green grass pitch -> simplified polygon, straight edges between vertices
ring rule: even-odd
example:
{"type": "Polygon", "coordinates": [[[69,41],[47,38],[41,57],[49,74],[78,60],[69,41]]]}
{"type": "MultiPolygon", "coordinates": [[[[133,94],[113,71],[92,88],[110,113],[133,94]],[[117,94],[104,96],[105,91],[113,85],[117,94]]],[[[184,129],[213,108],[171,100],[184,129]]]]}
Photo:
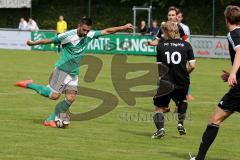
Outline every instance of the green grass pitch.
{"type": "MultiPolygon", "coordinates": [[[[228,85],[220,80],[221,69],[230,70],[230,60],[204,59],[197,59],[197,67],[192,76],[191,92],[195,99],[189,103],[189,108],[188,117],[185,123],[187,134],[186,136],[179,136],[176,128],[176,121],[173,113],[168,113],[165,125],[166,131],[166,136],[159,140],[152,140],[150,137],[155,129],[151,116],[153,110],[152,97],[142,98],[137,98],[137,104],[134,106],[128,106],[117,94],[113,87],[110,75],[111,55],[97,55],[104,63],[100,74],[95,83],[87,83],[83,81],[83,77],[87,68],[83,66],[81,72],[79,79],[79,84],[89,88],[96,88],[113,94],[118,97],[119,103],[115,110],[98,118],[87,121],[72,121],[68,129],[57,129],[47,128],[41,125],[41,122],[53,111],[56,101],[52,101],[38,95],[33,91],[15,87],[12,85],[18,80],[31,78],[40,84],[47,84],[48,78],[59,55],[51,52],[23,51],[9,50],[0,50],[0,159],[5,160],[102,160],[188,160],[188,152],[196,153],[203,133],[211,113],[220,99],[228,89],[228,85]],[[136,116],[140,114],[140,118],[136,116]]],[[[240,128],[239,123],[239,115],[237,112],[224,122],[221,127],[218,136],[208,152],[207,160],[239,160],[239,132],[240,128]]],[[[97,106],[101,102],[92,98],[82,96],[78,96],[76,102],[71,106],[71,111],[75,113],[88,111],[97,106]]],[[[151,63],[155,61],[155,57],[135,56],[127,56],[130,63],[150,62],[151,63]]],[[[173,103],[170,108],[174,109],[173,103]]]]}

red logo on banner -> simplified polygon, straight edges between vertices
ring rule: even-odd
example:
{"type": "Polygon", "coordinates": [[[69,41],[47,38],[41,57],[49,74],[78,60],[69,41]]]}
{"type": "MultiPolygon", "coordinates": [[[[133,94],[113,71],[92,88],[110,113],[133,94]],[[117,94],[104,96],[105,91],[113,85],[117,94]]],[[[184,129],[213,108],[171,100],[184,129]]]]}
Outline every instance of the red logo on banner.
{"type": "Polygon", "coordinates": [[[219,49],[228,50],[228,45],[225,43],[222,44],[221,41],[218,41],[216,45],[215,49],[219,49]]]}
{"type": "Polygon", "coordinates": [[[199,55],[209,55],[209,52],[208,51],[204,51],[198,50],[196,53],[199,55]]]}

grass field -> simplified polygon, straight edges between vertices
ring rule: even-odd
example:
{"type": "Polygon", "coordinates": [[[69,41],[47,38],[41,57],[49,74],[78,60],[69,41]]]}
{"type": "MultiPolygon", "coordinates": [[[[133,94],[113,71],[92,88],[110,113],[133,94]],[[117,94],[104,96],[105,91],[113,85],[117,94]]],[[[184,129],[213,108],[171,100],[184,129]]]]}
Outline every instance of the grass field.
{"type": "MultiPolygon", "coordinates": [[[[185,123],[188,132],[186,136],[179,136],[176,127],[176,121],[173,113],[167,113],[165,126],[166,130],[166,136],[159,140],[152,140],[150,137],[155,129],[151,116],[153,108],[151,97],[143,98],[137,98],[137,104],[134,106],[127,105],[117,94],[113,87],[110,75],[110,68],[112,56],[108,55],[97,55],[104,63],[100,74],[94,83],[90,83],[84,82],[83,77],[87,68],[83,66],[79,81],[80,86],[102,90],[113,94],[118,97],[119,103],[115,110],[98,118],[87,121],[72,121],[68,129],[57,129],[47,128],[41,125],[41,122],[53,111],[56,101],[52,101],[38,95],[33,91],[15,87],[13,85],[15,81],[30,78],[41,84],[47,84],[49,75],[58,56],[57,54],[50,52],[17,51],[13,50],[0,50],[0,120],[1,124],[0,129],[0,160],[7,160],[94,160],[130,160],[134,159],[141,160],[188,160],[188,152],[196,153],[201,139],[202,134],[205,129],[209,116],[218,101],[228,89],[228,86],[221,81],[219,77],[222,69],[229,69],[230,65],[229,60],[204,59],[197,59],[197,67],[195,71],[192,75],[192,95],[196,98],[189,103],[189,108],[188,117],[185,123]]],[[[220,129],[218,136],[211,148],[207,156],[207,160],[239,160],[239,132],[240,128],[239,123],[239,114],[235,114],[226,120],[220,129]]],[[[71,111],[75,113],[89,111],[98,105],[101,101],[91,98],[82,96],[78,96],[76,102],[71,106],[71,111]]],[[[155,57],[135,56],[129,56],[128,61],[133,63],[146,62],[155,62],[155,57]]]]}

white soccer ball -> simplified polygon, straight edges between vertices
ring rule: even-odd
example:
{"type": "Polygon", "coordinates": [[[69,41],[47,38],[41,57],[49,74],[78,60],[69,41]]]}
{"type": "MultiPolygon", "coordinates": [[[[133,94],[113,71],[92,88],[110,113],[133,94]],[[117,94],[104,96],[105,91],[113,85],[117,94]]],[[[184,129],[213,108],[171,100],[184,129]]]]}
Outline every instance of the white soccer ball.
{"type": "Polygon", "coordinates": [[[70,118],[69,114],[65,113],[59,113],[55,118],[55,122],[57,127],[60,128],[66,128],[70,123],[70,118]]]}

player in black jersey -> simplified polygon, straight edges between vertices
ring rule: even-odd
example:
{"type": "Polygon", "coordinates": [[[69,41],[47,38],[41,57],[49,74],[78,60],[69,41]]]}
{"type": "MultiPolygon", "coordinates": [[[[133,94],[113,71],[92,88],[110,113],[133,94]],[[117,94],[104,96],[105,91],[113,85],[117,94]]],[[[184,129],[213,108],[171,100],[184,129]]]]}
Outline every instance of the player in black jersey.
{"type": "Polygon", "coordinates": [[[173,90],[169,93],[162,94],[160,95],[156,94],[153,99],[155,107],[155,113],[153,117],[154,122],[156,126],[157,130],[152,136],[152,138],[159,138],[165,135],[164,124],[164,113],[169,106],[170,100],[173,99],[175,103],[178,108],[178,130],[181,135],[186,134],[183,122],[184,122],[187,108],[187,103],[186,96],[190,82],[189,72],[190,74],[195,67],[195,60],[192,48],[190,43],[180,39],[179,30],[177,24],[170,21],[168,21],[161,25],[161,29],[163,30],[164,36],[164,41],[160,42],[160,43],[157,47],[157,62],[160,66],[159,69],[160,80],[159,84],[159,88],[164,87],[161,82],[164,81],[168,82],[169,84],[173,86],[173,90]],[[162,75],[161,66],[168,68],[166,74],[162,75]],[[186,66],[187,62],[189,64],[187,68],[186,66]]]}
{"type": "Polygon", "coordinates": [[[240,113],[240,72],[239,68],[240,64],[240,7],[231,5],[226,7],[224,14],[227,27],[229,31],[227,37],[229,44],[229,49],[232,65],[230,73],[225,71],[222,76],[223,80],[228,83],[231,88],[223,97],[216,108],[212,115],[211,115],[209,123],[202,137],[202,142],[201,142],[197,156],[190,159],[191,160],[204,160],[207,152],[209,148],[218,134],[219,126],[223,121],[236,111],[240,113]]]}
{"type": "MultiPolygon", "coordinates": [[[[182,28],[178,23],[177,15],[179,11],[179,9],[173,6],[171,8],[170,6],[168,12],[167,17],[168,21],[171,21],[177,24],[179,31],[180,37],[182,40],[189,41],[188,38],[187,34],[185,34],[184,30],[182,28]]],[[[146,42],[146,45],[152,46],[156,46],[160,43],[159,42],[163,40],[163,31],[160,29],[157,35],[153,41],[150,41],[146,42]]]]}

